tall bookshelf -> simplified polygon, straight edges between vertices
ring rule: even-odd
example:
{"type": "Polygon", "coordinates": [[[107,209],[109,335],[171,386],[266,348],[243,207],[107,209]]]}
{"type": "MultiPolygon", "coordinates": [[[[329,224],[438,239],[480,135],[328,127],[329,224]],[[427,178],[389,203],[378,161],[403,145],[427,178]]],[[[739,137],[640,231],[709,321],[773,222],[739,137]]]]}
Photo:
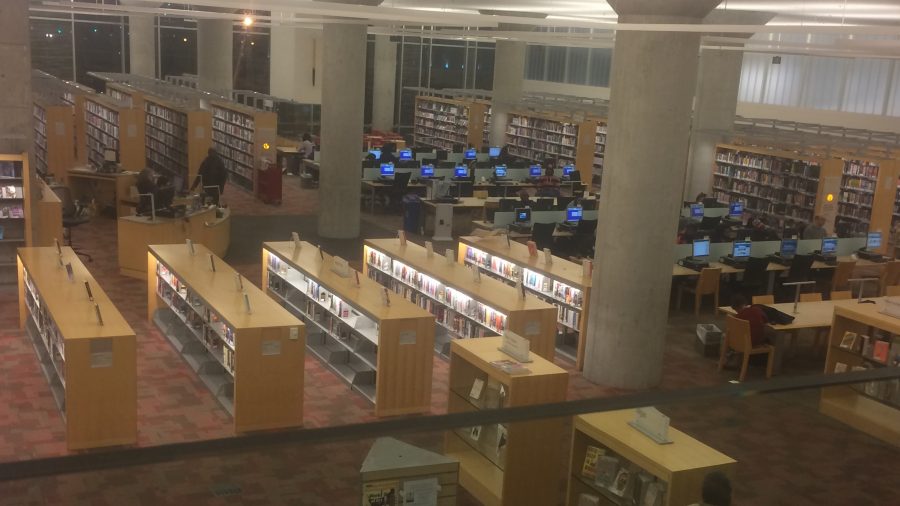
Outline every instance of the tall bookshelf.
{"type": "Polygon", "coordinates": [[[34,155],[36,173],[42,175],[49,175],[58,181],[65,181],[67,171],[75,165],[74,127],[73,106],[67,103],[60,97],[53,97],[35,96],[33,103],[34,155]]]}
{"type": "Polygon", "coordinates": [[[255,194],[257,186],[257,171],[261,169],[264,163],[274,166],[275,162],[277,134],[277,114],[273,112],[261,111],[234,103],[224,102],[211,102],[212,120],[212,140],[217,150],[222,157],[229,174],[229,180],[238,187],[255,194]]]}
{"type": "Polygon", "coordinates": [[[410,242],[400,246],[399,239],[366,239],[364,247],[364,273],[414,303],[434,314],[437,324],[442,331],[436,340],[436,351],[445,356],[449,355],[450,342],[456,339],[477,338],[502,334],[508,330],[524,337],[530,341],[531,351],[552,362],[555,355],[556,317],[557,311],[553,306],[532,296],[521,297],[515,288],[485,275],[478,283],[474,282],[471,270],[438,254],[429,255],[424,247],[410,242]]]}
{"type": "Polygon", "coordinates": [[[841,189],[838,201],[838,210],[835,223],[835,231],[838,236],[845,237],[863,236],[868,233],[879,175],[879,164],[863,160],[844,160],[841,181],[841,189]]]}
{"type": "Polygon", "coordinates": [[[595,137],[594,141],[595,149],[593,163],[593,178],[598,182],[602,178],[607,140],[607,123],[604,121],[598,120],[595,130],[595,137]]]}
{"type": "Polygon", "coordinates": [[[66,443],[69,450],[75,450],[132,444],[137,442],[137,410],[136,345],[134,332],[71,248],[65,246],[59,254],[54,246],[35,248],[19,248],[17,256],[20,327],[26,330],[57,405],[65,421],[66,443]],[[84,282],[90,285],[90,299],[84,282]]]}
{"type": "Polygon", "coordinates": [[[303,421],[303,396],[306,329],[302,323],[247,280],[238,281],[238,273],[204,246],[195,243],[193,256],[186,244],[149,245],[147,268],[148,319],[153,321],[220,403],[233,416],[235,433],[301,426],[303,421]]]}
{"type": "Polygon", "coordinates": [[[898,221],[900,221],[900,179],[895,180],[896,188],[893,208],[892,213],[891,230],[895,227],[898,221]]]}
{"type": "Polygon", "coordinates": [[[782,221],[786,227],[801,227],[810,222],[815,214],[821,167],[818,160],[785,152],[771,151],[752,147],[728,145],[718,145],[713,175],[713,196],[721,203],[743,202],[745,211],[782,221]]]}
{"type": "Polygon", "coordinates": [[[487,104],[476,101],[424,96],[416,96],[414,123],[414,141],[417,146],[426,146],[449,151],[460,151],[470,146],[478,148],[483,144],[489,124],[485,116],[488,108],[487,104]]]}
{"type": "Polygon", "coordinates": [[[145,163],[145,122],[143,109],[133,108],[124,103],[102,95],[97,95],[84,98],[84,117],[86,149],[86,164],[98,168],[104,164],[104,149],[111,149],[117,151],[120,164],[123,170],[136,171],[143,170],[145,163]]]}
{"type": "Polygon", "coordinates": [[[505,237],[493,236],[489,237],[461,237],[458,248],[457,259],[459,263],[478,266],[483,272],[514,287],[520,275],[526,291],[557,308],[556,323],[557,329],[555,343],[557,353],[574,361],[579,371],[583,368],[585,340],[581,337],[586,335],[591,288],[591,278],[583,276],[583,266],[555,256],[550,266],[543,261],[543,253],[536,257],[530,256],[527,245],[514,241],[507,241],[505,237]]]}
{"type": "MultiPolygon", "coordinates": [[[[559,476],[555,466],[563,457],[562,435],[567,420],[556,418],[454,429],[445,434],[444,454],[459,461],[459,484],[483,504],[491,506],[557,504],[559,476]]],[[[539,356],[532,355],[532,362],[525,364],[528,373],[512,375],[491,364],[511,358],[499,350],[503,338],[498,336],[479,339],[455,340],[451,344],[448,402],[448,413],[466,413],[492,409],[565,402],[569,376],[566,371],[539,356]]]]}
{"type": "Polygon", "coordinates": [[[520,113],[509,114],[509,122],[507,126],[507,144],[511,155],[537,163],[542,163],[547,159],[556,159],[559,165],[574,164],[582,175],[583,180],[588,181],[587,174],[601,176],[602,166],[602,155],[605,151],[606,136],[598,130],[602,123],[605,132],[605,122],[591,118],[580,118],[550,113],[520,113]]]}
{"type": "Polygon", "coordinates": [[[176,184],[176,188],[190,185],[196,177],[200,165],[213,144],[211,130],[211,113],[205,110],[184,108],[165,100],[146,94],[143,101],[145,109],[146,127],[146,145],[147,165],[160,173],[168,174],[176,184]]]}
{"type": "Polygon", "coordinates": [[[483,123],[482,127],[483,131],[482,138],[482,146],[490,146],[490,136],[492,121],[492,105],[487,105],[484,112],[482,123],[483,123]]]}
{"type": "Polygon", "coordinates": [[[373,403],[375,416],[390,416],[430,412],[431,400],[435,319],[430,313],[398,297],[391,297],[386,305],[383,300],[384,288],[368,278],[350,270],[347,278],[335,272],[335,259],[321,251],[314,245],[302,241],[298,250],[292,242],[267,242],[263,244],[262,267],[262,285],[270,296],[281,303],[287,310],[305,322],[309,331],[307,349],[353,389],[373,403]]]}
{"type": "Polygon", "coordinates": [[[16,282],[16,249],[31,244],[33,224],[31,218],[31,191],[32,177],[30,171],[27,153],[17,154],[0,154],[0,231],[0,284],[10,284],[16,282]]]}

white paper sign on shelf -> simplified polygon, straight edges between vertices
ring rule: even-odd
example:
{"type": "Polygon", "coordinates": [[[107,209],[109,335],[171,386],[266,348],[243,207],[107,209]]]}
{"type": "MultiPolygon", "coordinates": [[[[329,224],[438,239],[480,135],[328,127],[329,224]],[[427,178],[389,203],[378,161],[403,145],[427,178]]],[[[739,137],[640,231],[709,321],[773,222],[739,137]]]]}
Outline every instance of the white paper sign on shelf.
{"type": "Polygon", "coordinates": [[[261,352],[263,356],[274,356],[281,355],[281,349],[282,349],[280,340],[263,340],[261,346],[261,352]]]}
{"type": "Polygon", "coordinates": [[[544,248],[543,251],[545,264],[550,265],[552,265],[552,253],[550,249],[551,248],[544,248]]]}
{"type": "Polygon", "coordinates": [[[453,265],[455,264],[455,257],[454,250],[449,248],[445,250],[445,257],[447,260],[448,264],[452,266],[453,265]]]}
{"type": "Polygon", "coordinates": [[[113,363],[113,348],[112,339],[106,338],[98,338],[90,340],[90,364],[91,368],[105,368],[112,367],[113,363]]]}
{"type": "Polygon", "coordinates": [[[536,320],[526,322],[525,327],[525,336],[536,336],[540,334],[540,322],[536,320]]]}
{"type": "Polygon", "coordinates": [[[634,420],[628,422],[628,424],[650,438],[658,444],[668,444],[673,442],[668,437],[669,418],[653,407],[644,407],[635,409],[636,417],[634,420]]]}
{"type": "Polygon", "coordinates": [[[297,232],[292,232],[291,235],[295,251],[295,252],[300,250],[301,248],[301,243],[299,235],[297,232]]]}
{"type": "Polygon", "coordinates": [[[473,278],[473,282],[477,284],[481,282],[481,278],[480,269],[477,265],[471,265],[470,267],[472,272],[473,278]]]}
{"type": "Polygon", "coordinates": [[[429,258],[433,257],[434,252],[433,247],[433,243],[430,241],[425,241],[426,256],[429,258]]]}
{"type": "Polygon", "coordinates": [[[530,342],[526,338],[506,329],[503,335],[502,343],[499,350],[515,359],[519,362],[523,363],[527,363],[531,362],[530,355],[530,342]]]}
{"type": "Polygon", "coordinates": [[[349,264],[345,259],[338,257],[333,257],[333,262],[331,270],[339,276],[346,278],[350,277],[351,274],[349,264]]]}
{"type": "Polygon", "coordinates": [[[524,274],[524,270],[519,270],[516,276],[516,290],[518,294],[521,299],[526,299],[526,293],[523,281],[524,274]]]}
{"type": "Polygon", "coordinates": [[[416,342],[416,332],[412,330],[408,330],[406,331],[401,331],[399,334],[399,345],[414,345],[416,342]]]}
{"type": "Polygon", "coordinates": [[[299,339],[299,327],[291,327],[289,333],[289,339],[291,340],[295,340],[299,339]]]}
{"type": "Polygon", "coordinates": [[[402,502],[403,506],[437,506],[438,497],[441,487],[437,478],[432,477],[425,479],[403,481],[402,496],[402,502]]]}
{"type": "Polygon", "coordinates": [[[406,234],[405,230],[398,230],[398,234],[399,242],[401,246],[406,246],[407,240],[406,234]]]}

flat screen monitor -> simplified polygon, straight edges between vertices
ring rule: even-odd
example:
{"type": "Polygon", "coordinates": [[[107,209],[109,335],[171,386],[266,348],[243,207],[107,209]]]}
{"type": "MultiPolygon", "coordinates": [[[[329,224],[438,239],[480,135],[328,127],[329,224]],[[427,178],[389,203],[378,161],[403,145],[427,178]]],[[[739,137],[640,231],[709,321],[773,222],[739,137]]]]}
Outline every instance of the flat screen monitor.
{"type": "Polygon", "coordinates": [[[515,208],[515,215],[516,213],[515,219],[516,223],[529,223],[531,220],[531,209],[527,207],[523,208],[515,208]]]}
{"type": "Polygon", "coordinates": [[[532,177],[540,177],[541,175],[541,166],[539,165],[531,165],[529,168],[529,176],[532,177]]]}
{"type": "Polygon", "coordinates": [[[732,256],[735,258],[746,258],[750,257],[751,251],[751,242],[747,241],[736,241],[733,243],[733,247],[732,256]]]}
{"type": "Polygon", "coordinates": [[[703,204],[691,204],[690,209],[690,214],[691,218],[704,218],[704,208],[703,204]]]}
{"type": "Polygon", "coordinates": [[[399,151],[399,160],[404,161],[409,161],[413,160],[413,153],[411,149],[403,149],[399,151]]]}
{"type": "Polygon", "coordinates": [[[496,158],[500,156],[501,147],[489,147],[489,157],[494,158],[496,158]]]}
{"type": "Polygon", "coordinates": [[[741,218],[743,214],[743,203],[740,202],[730,203],[728,216],[731,218],[741,218]]]}
{"type": "Polygon", "coordinates": [[[576,223],[582,219],[582,214],[583,208],[579,206],[574,207],[570,207],[566,209],[566,221],[572,223],[576,223]]]}
{"type": "Polygon", "coordinates": [[[507,173],[507,166],[505,165],[498,165],[494,167],[494,173],[495,177],[499,178],[506,177],[507,173]]]}
{"type": "Polygon", "coordinates": [[[471,149],[466,149],[464,152],[464,160],[475,160],[477,156],[477,150],[473,148],[469,148],[471,149]]]}
{"type": "Polygon", "coordinates": [[[380,160],[381,154],[381,150],[379,149],[370,149],[372,150],[368,150],[369,154],[373,155],[375,160],[380,160]]]}
{"type": "Polygon", "coordinates": [[[424,178],[429,178],[434,176],[434,166],[431,164],[426,164],[421,166],[421,169],[420,176],[424,178]]]}
{"type": "Polygon", "coordinates": [[[454,176],[458,178],[464,178],[468,177],[468,167],[464,165],[457,165],[454,170],[454,176]]]}
{"type": "Polygon", "coordinates": [[[875,250],[881,247],[882,241],[882,232],[871,232],[867,234],[866,249],[869,250],[875,250]]]}
{"type": "Polygon", "coordinates": [[[837,251],[838,241],[838,237],[827,237],[822,239],[821,253],[824,255],[835,255],[837,251]]]}
{"type": "Polygon", "coordinates": [[[693,241],[693,247],[692,256],[697,257],[705,257],[709,256],[710,244],[710,239],[704,239],[702,240],[697,240],[693,241]]]}
{"type": "Polygon", "coordinates": [[[573,172],[574,173],[575,169],[576,168],[572,165],[565,165],[563,168],[563,176],[571,176],[573,172]]]}
{"type": "Polygon", "coordinates": [[[790,259],[796,255],[798,246],[798,239],[783,239],[781,242],[780,253],[783,258],[790,259]]]}
{"type": "Polygon", "coordinates": [[[380,166],[380,175],[384,177],[388,177],[393,176],[395,172],[394,173],[395,168],[393,163],[381,163],[380,166]]]}

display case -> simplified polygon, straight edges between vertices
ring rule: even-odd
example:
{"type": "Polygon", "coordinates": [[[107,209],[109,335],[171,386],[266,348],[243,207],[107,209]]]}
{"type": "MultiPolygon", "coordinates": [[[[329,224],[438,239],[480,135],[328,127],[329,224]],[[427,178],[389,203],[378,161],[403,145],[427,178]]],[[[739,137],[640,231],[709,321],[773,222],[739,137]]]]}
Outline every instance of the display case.
{"type": "MultiPolygon", "coordinates": [[[[563,449],[560,442],[566,423],[564,419],[556,418],[453,429],[445,434],[444,454],[459,461],[460,485],[482,503],[489,506],[534,504],[546,505],[558,503],[559,474],[553,464],[563,459],[563,449]]],[[[451,342],[448,413],[459,413],[560,402],[565,401],[569,373],[539,356],[532,355],[532,362],[523,365],[528,369],[512,375],[492,363],[512,359],[499,350],[503,338],[498,336],[479,339],[455,340],[451,342]]]]}
{"type": "Polygon", "coordinates": [[[265,242],[263,246],[262,283],[269,295],[306,323],[309,329],[308,349],[352,389],[374,403],[375,416],[388,416],[430,412],[431,400],[435,320],[431,314],[401,298],[389,296],[384,288],[308,242],[300,242],[299,248],[292,242],[265,242]]]}
{"type": "Polygon", "coordinates": [[[154,322],[170,343],[234,419],[234,432],[239,433],[251,431],[301,426],[303,419],[303,396],[306,329],[302,322],[281,307],[250,282],[239,277],[236,271],[201,244],[193,244],[193,255],[188,244],[149,245],[147,261],[148,319],[154,322]]]}
{"type": "Polygon", "coordinates": [[[233,102],[211,102],[212,122],[212,140],[217,150],[222,157],[229,174],[229,180],[238,187],[256,195],[258,176],[257,172],[275,166],[277,131],[277,113],[262,111],[234,103],[233,102]]]}
{"type": "Polygon", "coordinates": [[[41,368],[48,381],[52,394],[65,421],[66,443],[69,450],[75,450],[133,444],[137,442],[137,414],[136,345],[134,332],[71,248],[39,247],[19,249],[17,257],[18,276],[19,322],[31,340],[41,368]]]}
{"type": "Polygon", "coordinates": [[[407,241],[403,246],[399,239],[366,239],[364,249],[364,273],[433,314],[441,331],[436,339],[436,352],[448,356],[450,340],[500,335],[508,330],[529,339],[531,351],[552,362],[555,354],[554,341],[556,333],[556,308],[532,295],[523,296],[515,288],[488,276],[481,277],[479,282],[474,281],[473,270],[439,254],[429,255],[426,248],[407,241]]]}

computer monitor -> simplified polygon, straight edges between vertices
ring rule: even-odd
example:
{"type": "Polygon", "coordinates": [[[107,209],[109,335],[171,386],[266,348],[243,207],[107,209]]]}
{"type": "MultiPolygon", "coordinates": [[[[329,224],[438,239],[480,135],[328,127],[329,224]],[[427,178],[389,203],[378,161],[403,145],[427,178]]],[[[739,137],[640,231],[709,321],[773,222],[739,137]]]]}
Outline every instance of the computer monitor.
{"type": "Polygon", "coordinates": [[[471,149],[466,149],[464,152],[464,160],[475,160],[477,157],[477,150],[473,148],[469,148],[471,149]]]}
{"type": "Polygon", "coordinates": [[[838,241],[838,237],[827,237],[822,239],[822,243],[821,250],[822,255],[835,255],[837,251],[838,241]]]}
{"type": "Polygon", "coordinates": [[[529,168],[529,176],[532,177],[540,177],[541,175],[541,166],[539,165],[531,165],[529,168]]]}
{"type": "Polygon", "coordinates": [[[747,241],[735,241],[733,244],[732,257],[737,258],[749,258],[751,253],[751,242],[747,241]]]}
{"type": "Polygon", "coordinates": [[[563,176],[566,177],[573,175],[571,174],[576,170],[574,165],[565,165],[563,168],[563,176]]]}
{"type": "Polygon", "coordinates": [[[875,250],[880,248],[882,243],[882,232],[869,232],[867,235],[866,250],[875,250]]]}
{"type": "Polygon", "coordinates": [[[394,173],[395,168],[393,163],[381,163],[380,166],[380,175],[383,177],[389,177],[393,176],[395,172],[394,173]]]}
{"type": "Polygon", "coordinates": [[[454,170],[454,177],[460,178],[464,178],[468,177],[468,167],[465,165],[456,165],[455,169],[454,170]]]}
{"type": "Polygon", "coordinates": [[[403,149],[399,151],[399,160],[402,161],[409,161],[413,160],[413,153],[411,149],[403,149]]]}
{"type": "Polygon", "coordinates": [[[429,178],[434,176],[434,165],[430,164],[425,164],[421,166],[420,177],[425,178],[429,178]]]}
{"type": "Polygon", "coordinates": [[[566,222],[571,223],[575,223],[579,222],[582,218],[583,208],[579,206],[571,207],[566,209],[566,222]]]}
{"type": "Polygon", "coordinates": [[[743,214],[743,202],[735,202],[730,204],[728,216],[731,218],[736,218],[740,219],[743,214]]]}
{"type": "Polygon", "coordinates": [[[781,242],[780,253],[783,258],[790,259],[796,255],[798,246],[798,239],[783,239],[781,242]]]}
{"type": "Polygon", "coordinates": [[[704,216],[704,208],[703,204],[691,204],[690,209],[690,214],[691,218],[698,218],[702,219],[704,216]]]}
{"type": "Polygon", "coordinates": [[[375,160],[380,160],[381,154],[381,150],[379,149],[371,149],[367,152],[369,152],[369,154],[373,155],[375,160]]]}
{"type": "Polygon", "coordinates": [[[515,223],[530,223],[531,219],[531,209],[527,207],[522,208],[515,208],[515,223]]]}
{"type": "Polygon", "coordinates": [[[489,151],[488,151],[490,159],[491,158],[496,158],[500,156],[501,147],[489,147],[489,151]]]}
{"type": "Polygon", "coordinates": [[[494,176],[497,178],[501,178],[506,177],[507,173],[507,166],[505,165],[496,165],[494,168],[494,176]]]}
{"type": "Polygon", "coordinates": [[[693,243],[692,257],[705,257],[709,256],[710,246],[710,239],[694,240],[693,243]]]}

